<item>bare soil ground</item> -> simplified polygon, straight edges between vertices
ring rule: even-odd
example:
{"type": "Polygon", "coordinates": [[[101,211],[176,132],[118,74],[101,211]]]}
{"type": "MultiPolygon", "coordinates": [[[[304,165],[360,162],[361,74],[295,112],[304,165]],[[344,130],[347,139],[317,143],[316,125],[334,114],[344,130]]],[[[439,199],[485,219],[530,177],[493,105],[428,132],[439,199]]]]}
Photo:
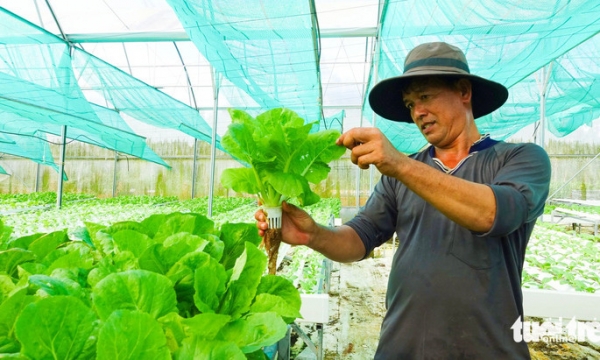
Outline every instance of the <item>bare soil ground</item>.
{"type": "MultiPolygon", "coordinates": [[[[324,325],[323,334],[324,360],[359,360],[372,359],[376,350],[381,322],[385,312],[385,295],[393,251],[391,245],[387,244],[375,253],[375,257],[351,264],[344,264],[334,263],[331,279],[330,302],[330,322],[324,325]]],[[[542,342],[529,343],[532,360],[600,360],[600,345],[584,343],[562,343],[550,344],[542,342]]]]}

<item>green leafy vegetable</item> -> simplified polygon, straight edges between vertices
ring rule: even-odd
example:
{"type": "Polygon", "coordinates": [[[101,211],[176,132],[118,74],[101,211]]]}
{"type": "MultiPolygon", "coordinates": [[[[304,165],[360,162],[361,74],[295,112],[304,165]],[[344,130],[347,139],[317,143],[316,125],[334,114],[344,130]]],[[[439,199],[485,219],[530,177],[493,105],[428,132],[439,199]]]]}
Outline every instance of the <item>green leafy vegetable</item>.
{"type": "Polygon", "coordinates": [[[78,359],[94,329],[96,316],[93,311],[76,298],[71,296],[56,296],[42,299],[25,307],[17,320],[16,327],[16,335],[22,346],[21,353],[34,360],[39,359],[54,359],[59,360],[78,359]]]}
{"type": "Polygon", "coordinates": [[[170,360],[171,358],[165,335],[158,321],[148,314],[141,311],[119,310],[112,313],[100,330],[98,338],[97,355],[97,360],[170,360]]]}
{"type": "Polygon", "coordinates": [[[335,130],[327,130],[310,133],[314,123],[306,123],[299,115],[289,109],[277,108],[265,112],[254,118],[242,110],[229,110],[232,122],[222,140],[222,145],[232,156],[249,165],[251,168],[227,169],[222,173],[221,181],[224,186],[243,193],[256,194],[265,206],[273,207],[280,206],[282,201],[295,198],[303,205],[309,205],[317,202],[320,197],[310,189],[309,183],[317,184],[326,178],[330,170],[328,163],[341,157],[346,149],[334,143],[341,134],[335,130]]]}
{"type": "Polygon", "coordinates": [[[0,357],[19,359],[230,359],[261,358],[262,347],[271,345],[283,337],[288,319],[299,315],[300,302],[294,297],[292,283],[276,285],[272,278],[263,280],[267,257],[256,247],[260,241],[253,224],[227,224],[218,229],[211,220],[200,214],[178,212],[148,218],[140,222],[128,221],[108,226],[90,223],[85,231],[89,241],[71,241],[65,231],[19,238],[3,243],[11,245],[0,250],[0,357]],[[281,296],[267,293],[279,291],[281,296]]]}
{"type": "Polygon", "coordinates": [[[101,319],[106,319],[114,311],[120,309],[133,309],[148,313],[155,318],[160,317],[176,310],[176,296],[169,279],[162,275],[143,270],[131,270],[129,271],[112,274],[103,279],[94,287],[94,291],[92,299],[101,319]]]}

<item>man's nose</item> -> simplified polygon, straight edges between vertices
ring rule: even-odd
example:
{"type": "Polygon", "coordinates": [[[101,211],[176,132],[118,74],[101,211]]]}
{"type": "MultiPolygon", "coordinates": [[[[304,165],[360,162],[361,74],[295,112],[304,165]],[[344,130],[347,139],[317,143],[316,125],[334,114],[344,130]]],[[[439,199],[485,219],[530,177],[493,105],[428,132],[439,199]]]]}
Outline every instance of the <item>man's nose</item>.
{"type": "Polygon", "coordinates": [[[413,118],[417,119],[424,116],[427,112],[427,110],[425,106],[420,102],[415,102],[413,105],[413,118]]]}

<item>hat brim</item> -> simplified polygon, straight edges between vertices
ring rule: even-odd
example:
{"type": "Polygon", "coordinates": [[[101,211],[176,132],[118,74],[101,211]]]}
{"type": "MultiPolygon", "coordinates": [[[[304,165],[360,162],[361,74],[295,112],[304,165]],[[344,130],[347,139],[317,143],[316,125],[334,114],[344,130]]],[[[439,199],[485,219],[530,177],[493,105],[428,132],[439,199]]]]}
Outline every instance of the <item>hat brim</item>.
{"type": "Polygon", "coordinates": [[[466,78],[470,80],[472,84],[472,103],[473,115],[475,119],[487,115],[501,107],[506,101],[508,97],[508,91],[506,87],[501,84],[470,74],[450,74],[447,72],[440,72],[438,73],[430,71],[424,74],[407,74],[383,80],[374,86],[369,95],[369,103],[374,112],[385,119],[401,122],[412,123],[413,121],[410,114],[410,110],[406,107],[402,98],[402,91],[410,80],[420,77],[442,76],[447,77],[466,78]]]}

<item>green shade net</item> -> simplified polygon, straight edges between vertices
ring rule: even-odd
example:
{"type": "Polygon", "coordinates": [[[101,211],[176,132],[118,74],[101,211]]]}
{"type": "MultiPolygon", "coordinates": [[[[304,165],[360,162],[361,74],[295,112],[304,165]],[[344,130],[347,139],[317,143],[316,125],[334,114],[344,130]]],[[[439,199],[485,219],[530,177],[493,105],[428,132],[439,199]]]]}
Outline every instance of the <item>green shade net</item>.
{"type": "Polygon", "coordinates": [[[4,119],[0,124],[0,131],[28,135],[32,138],[41,131],[56,135],[61,135],[63,126],[67,126],[67,138],[73,139],[134,156],[168,167],[166,163],[146,145],[146,139],[134,133],[118,112],[92,104],[85,97],[79,85],[97,90],[112,107],[140,121],[165,128],[177,129],[198,139],[210,142],[212,131],[196,110],[157,90],[79,49],[73,48],[57,37],[5,10],[0,7],[0,109],[4,119]]]}
{"type": "Polygon", "coordinates": [[[591,125],[593,120],[600,118],[600,35],[596,36],[570,51],[558,59],[549,69],[549,87],[546,97],[546,113],[549,131],[559,137],[567,135],[582,125],[591,125]]]}
{"type": "MultiPolygon", "coordinates": [[[[567,134],[596,115],[597,104],[592,100],[593,94],[583,94],[584,88],[570,82],[586,77],[585,83],[598,76],[598,51],[581,51],[581,63],[589,75],[566,64],[571,59],[571,53],[564,55],[573,48],[584,49],[591,38],[600,31],[600,2],[593,0],[540,0],[533,2],[508,3],[503,0],[476,2],[464,0],[450,1],[430,1],[411,0],[386,2],[383,9],[378,50],[375,55],[375,66],[370,76],[368,87],[370,90],[378,80],[400,75],[403,71],[403,63],[407,53],[418,44],[433,41],[444,41],[457,46],[465,52],[472,73],[508,86],[510,94],[508,101],[501,109],[476,121],[481,132],[489,133],[496,139],[505,139],[522,128],[540,119],[540,87],[532,74],[544,66],[556,60],[557,64],[551,72],[550,89],[546,103],[546,115],[549,121],[549,130],[558,135],[567,134]]],[[[381,129],[399,150],[408,153],[416,152],[427,143],[413,124],[396,123],[373,115],[366,98],[363,113],[365,119],[381,129]]]]}
{"type": "Polygon", "coordinates": [[[258,1],[236,0],[167,0],[175,12],[190,38],[198,49],[210,63],[224,78],[223,92],[232,107],[241,108],[257,106],[264,111],[271,108],[284,107],[294,110],[307,121],[322,120],[321,107],[321,91],[319,77],[317,35],[317,27],[313,20],[312,1],[291,1],[269,0],[258,1]],[[227,86],[228,82],[236,87],[227,86]]]}
{"type": "MultiPolygon", "coordinates": [[[[67,126],[68,137],[143,158],[146,151],[145,139],[128,130],[123,130],[102,122],[83,95],[71,66],[70,47],[58,38],[19,18],[0,8],[0,111],[4,113],[1,131],[33,135],[41,129],[46,132],[59,135],[63,126],[67,126]]],[[[159,163],[166,165],[160,158],[159,163]]],[[[127,127],[125,123],[121,128],[127,127]]]]}
{"type": "MultiPolygon", "coordinates": [[[[9,154],[15,156],[27,158],[37,163],[50,166],[57,171],[59,170],[53,159],[48,142],[42,137],[34,137],[18,134],[8,134],[0,131],[0,153],[9,154]]],[[[3,114],[0,114],[1,117],[4,118],[3,114]]]]}
{"type": "MultiPolygon", "coordinates": [[[[101,95],[113,108],[138,120],[157,127],[176,129],[193,137],[211,143],[212,129],[205,121],[196,110],[187,105],[152,87],[107,63],[79,49],[74,49],[72,67],[79,76],[79,81],[85,85],[86,89],[90,89],[101,95]]],[[[224,151],[220,144],[218,137],[216,143],[217,148],[224,151]]]]}

